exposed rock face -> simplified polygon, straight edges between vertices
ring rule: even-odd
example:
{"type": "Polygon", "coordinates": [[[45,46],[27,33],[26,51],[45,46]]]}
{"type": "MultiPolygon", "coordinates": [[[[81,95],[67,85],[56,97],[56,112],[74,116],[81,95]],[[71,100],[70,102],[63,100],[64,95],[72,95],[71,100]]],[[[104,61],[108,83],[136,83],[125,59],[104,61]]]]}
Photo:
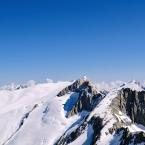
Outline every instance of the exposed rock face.
{"type": "Polygon", "coordinates": [[[131,119],[133,123],[137,123],[145,125],[145,91],[138,92],[136,91],[132,91],[131,89],[127,88],[126,89],[122,89],[119,94],[118,97],[115,98],[112,103],[112,107],[116,109],[117,110],[119,110],[125,114],[127,114],[131,119]]]}
{"type": "Polygon", "coordinates": [[[69,113],[68,111],[68,117],[83,111],[84,109],[84,111],[88,111],[88,112],[92,111],[99,102],[103,97],[102,95],[98,93],[98,94],[89,93],[89,90],[86,88],[87,89],[83,90],[79,93],[79,97],[76,103],[73,107],[69,113]]]}
{"type": "Polygon", "coordinates": [[[82,124],[78,125],[80,126],[76,128],[74,126],[74,130],[73,128],[65,132],[63,136],[59,139],[55,145],[66,145],[72,142],[78,138],[83,132],[84,134],[84,132],[89,125],[91,125],[93,129],[93,133],[94,131],[92,138],[91,144],[89,145],[95,145],[96,142],[99,138],[101,134],[101,130],[103,127],[103,122],[102,124],[103,120],[99,117],[97,117],[93,116],[89,122],[85,121],[87,120],[87,116],[83,121],[82,124]]]}
{"type": "MultiPolygon", "coordinates": [[[[101,141],[101,133],[102,129],[106,126],[108,120],[99,117],[102,115],[96,117],[96,116],[91,117],[91,119],[88,117],[90,114],[94,109],[94,108],[99,107],[99,105],[100,101],[108,94],[98,93],[96,90],[90,82],[90,81],[80,79],[76,81],[71,85],[67,87],[58,94],[58,98],[66,94],[71,93],[78,94],[78,98],[76,99],[76,103],[74,103],[70,110],[67,113],[67,117],[70,117],[83,111],[87,111],[87,115],[76,125],[69,128],[60,138],[57,142],[56,145],[66,145],[73,142],[74,141],[86,131],[88,131],[90,125],[93,131],[91,135],[91,143],[87,144],[89,145],[98,145],[96,144],[100,139],[101,141]]],[[[128,145],[133,144],[135,145],[143,143],[145,144],[145,133],[141,132],[139,132],[131,133],[128,128],[125,128],[133,123],[135,123],[145,125],[145,91],[141,91],[141,92],[134,91],[128,88],[123,88],[125,89],[120,90],[116,96],[113,100],[110,107],[112,108],[112,113],[111,111],[109,112],[119,116],[119,112],[121,112],[126,115],[130,117],[130,119],[124,121],[121,117],[121,119],[115,116],[113,117],[117,119],[116,122],[107,128],[106,135],[106,137],[109,133],[110,135],[114,136],[112,141],[110,144],[108,141],[108,145],[114,145],[114,141],[115,141],[115,145],[128,145]],[[118,140],[116,140],[116,137],[118,137],[118,140]]]]}
{"type": "Polygon", "coordinates": [[[76,93],[80,94],[79,95],[78,99],[75,104],[72,108],[67,114],[67,117],[73,116],[73,115],[83,111],[87,111],[89,112],[93,110],[99,102],[104,96],[103,94],[98,93],[91,83],[90,81],[82,79],[80,79],[76,81],[71,85],[62,90],[57,96],[60,97],[64,95],[72,92],[76,93]]]}
{"type": "Polygon", "coordinates": [[[89,92],[92,93],[93,93],[93,90],[95,94],[96,92],[96,91],[92,89],[91,82],[87,80],[82,79],[78,79],[80,80],[77,80],[71,85],[67,87],[60,92],[59,93],[57,96],[60,97],[65,95],[71,92],[80,92],[81,90],[86,88],[87,86],[89,88],[89,92]]]}
{"type": "Polygon", "coordinates": [[[129,132],[128,128],[121,128],[116,131],[116,135],[119,135],[120,137],[120,141],[119,145],[127,145],[131,144],[135,145],[143,143],[145,144],[145,133],[141,132],[138,132],[133,134],[129,132]]]}
{"type": "Polygon", "coordinates": [[[57,142],[55,145],[66,145],[74,141],[75,140],[83,133],[87,126],[88,125],[86,121],[87,119],[87,117],[85,117],[82,121],[82,122],[76,129],[75,126],[73,130],[73,127],[67,130],[61,137],[57,142]]]}
{"type": "MultiPolygon", "coordinates": [[[[129,116],[132,122],[132,123],[136,123],[140,124],[145,125],[145,91],[137,92],[139,91],[134,91],[129,88],[124,88],[126,89],[123,89],[119,92],[117,97],[112,101],[111,106],[114,113],[115,114],[116,114],[120,111],[125,114],[129,116]]],[[[116,133],[114,134],[120,136],[120,144],[118,141],[118,145],[124,145],[135,144],[133,145],[141,144],[141,143],[145,144],[145,133],[143,132],[141,132],[131,133],[128,128],[122,127],[131,124],[131,122],[119,122],[119,119],[118,122],[115,123],[112,128],[109,129],[109,131],[112,135],[115,131],[116,133]]]]}
{"type": "Polygon", "coordinates": [[[92,125],[94,132],[91,145],[95,145],[98,139],[100,138],[101,134],[101,130],[103,127],[103,119],[99,117],[94,117],[96,116],[92,117],[91,121],[90,119],[90,124],[92,125]]]}
{"type": "MultiPolygon", "coordinates": [[[[82,79],[76,81],[71,85],[62,90],[57,96],[60,97],[65,95],[69,93],[73,93],[75,94],[77,93],[79,95],[77,100],[76,102],[67,114],[67,117],[70,117],[74,115],[83,111],[91,112],[105,95],[97,92],[93,85],[92,85],[90,81],[82,79]]],[[[82,120],[80,124],[76,129],[76,127],[68,129],[61,137],[57,142],[56,145],[66,145],[72,142],[78,138],[86,129],[90,125],[92,126],[93,130],[92,141],[91,145],[95,145],[96,141],[99,139],[101,130],[103,127],[103,121],[100,117],[96,117],[94,116],[88,121],[87,122],[88,115],[82,119],[82,120]]]]}

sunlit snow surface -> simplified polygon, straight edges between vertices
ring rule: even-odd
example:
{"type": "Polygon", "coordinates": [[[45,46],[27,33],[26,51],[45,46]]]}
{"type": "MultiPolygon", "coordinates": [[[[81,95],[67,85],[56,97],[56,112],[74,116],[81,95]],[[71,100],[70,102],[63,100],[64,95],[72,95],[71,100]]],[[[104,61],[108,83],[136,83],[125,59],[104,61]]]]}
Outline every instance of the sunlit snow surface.
{"type": "Polygon", "coordinates": [[[64,96],[60,98],[56,97],[57,93],[63,89],[65,87],[71,84],[71,82],[61,82],[57,83],[54,83],[40,84],[29,88],[12,91],[1,90],[0,93],[0,145],[6,144],[9,145],[46,145],[52,145],[65,130],[67,127],[71,125],[74,121],[78,119],[78,116],[75,116],[69,119],[68,120],[65,116],[64,105],[63,105],[69,97],[69,95],[64,96]],[[26,114],[31,111],[33,107],[35,108],[29,115],[29,116],[25,118],[26,114]],[[24,118],[24,121],[22,126],[19,130],[19,128],[24,118]]]}
{"type": "MultiPolygon", "coordinates": [[[[3,89],[0,90],[0,145],[53,145],[66,130],[75,122],[80,119],[79,114],[69,118],[66,117],[66,111],[69,111],[73,104],[76,102],[78,96],[76,93],[76,98],[72,94],[68,94],[64,96],[60,97],[56,97],[57,94],[68,85],[72,84],[72,82],[63,82],[53,83],[52,81],[48,81],[48,83],[33,85],[26,88],[17,90],[3,89]]],[[[117,86],[114,82],[111,87],[106,91],[110,90],[107,95],[90,114],[88,120],[94,115],[103,118],[104,127],[101,131],[101,136],[97,143],[99,145],[109,145],[107,144],[115,145],[115,142],[119,141],[119,136],[116,136],[116,140],[113,140],[114,135],[106,133],[111,126],[116,122],[116,118],[112,115],[111,108],[109,107],[112,101],[117,95],[118,91],[124,88],[129,88],[133,90],[142,91],[143,87],[138,83],[134,81],[127,83],[122,83],[117,81],[117,86]]],[[[90,145],[93,133],[93,129],[90,124],[83,133],[73,142],[69,145],[90,145]]],[[[129,126],[127,126],[131,132],[141,131],[145,131],[145,127],[137,124],[132,124],[129,126]]],[[[130,121],[130,118],[120,112],[120,113],[117,117],[122,121],[126,120],[130,121]]],[[[101,84],[99,88],[102,88],[101,84]]]]}

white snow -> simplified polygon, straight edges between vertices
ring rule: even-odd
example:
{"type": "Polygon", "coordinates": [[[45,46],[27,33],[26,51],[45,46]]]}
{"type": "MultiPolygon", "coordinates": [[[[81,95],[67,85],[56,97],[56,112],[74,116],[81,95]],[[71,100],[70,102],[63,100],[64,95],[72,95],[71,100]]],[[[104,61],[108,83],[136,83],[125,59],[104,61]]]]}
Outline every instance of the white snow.
{"type": "Polygon", "coordinates": [[[82,80],[83,79],[85,81],[87,81],[87,76],[83,76],[82,80]]]}
{"type": "Polygon", "coordinates": [[[88,125],[87,129],[83,132],[85,133],[80,134],[82,135],[80,136],[73,142],[68,145],[90,145],[92,140],[93,134],[94,133],[93,129],[91,125],[88,125]]]}
{"type": "Polygon", "coordinates": [[[107,90],[105,91],[110,91],[114,89],[119,87],[125,83],[122,81],[117,81],[107,82],[103,81],[99,83],[97,83],[95,84],[96,88],[100,91],[107,90]]]}
{"type": "Polygon", "coordinates": [[[112,135],[108,133],[108,129],[112,127],[112,126],[116,121],[116,120],[112,114],[111,110],[110,105],[112,101],[117,95],[117,91],[115,90],[113,91],[106,96],[94,110],[90,115],[88,120],[92,118],[91,117],[95,115],[95,116],[99,116],[99,117],[103,118],[103,124],[105,125],[103,129],[101,131],[101,136],[99,140],[98,142],[97,140],[97,144],[100,145],[108,145],[108,142],[112,142],[111,141],[113,137],[112,135]]]}
{"type": "Polygon", "coordinates": [[[30,87],[23,89],[10,91],[6,90],[1,90],[0,93],[0,144],[3,145],[41,145],[39,144],[48,145],[52,145],[73,122],[79,118],[79,116],[75,116],[68,119],[65,116],[64,108],[63,110],[64,105],[63,105],[70,96],[71,95],[67,95],[62,97],[56,97],[59,91],[60,91],[64,88],[72,83],[73,82],[60,82],[56,83],[49,83],[43,84],[33,85],[30,87]],[[24,119],[24,122],[22,127],[18,130],[20,124],[22,120],[26,113],[30,112],[32,109],[37,103],[37,107],[29,114],[29,117],[24,119]]]}
{"type": "Polygon", "coordinates": [[[128,130],[133,133],[138,132],[145,132],[145,127],[139,124],[131,124],[130,126],[126,126],[130,129],[128,130]]]}
{"type": "Polygon", "coordinates": [[[121,87],[124,88],[129,88],[134,91],[138,91],[139,92],[144,90],[144,89],[140,82],[134,80],[132,81],[131,81],[127,83],[126,83],[121,87]]]}
{"type": "MultiPolygon", "coordinates": [[[[73,94],[71,93],[61,97],[56,96],[59,92],[67,86],[74,82],[59,82],[55,83],[48,79],[47,83],[41,84],[37,84],[36,85],[34,81],[30,81],[27,85],[28,87],[23,89],[15,90],[13,85],[13,89],[4,89],[0,90],[0,145],[53,145],[59,138],[72,124],[78,120],[82,116],[76,115],[70,118],[66,118],[66,113],[70,108],[76,101],[78,97],[78,94],[73,94]],[[28,117],[25,116],[29,113],[28,117]]],[[[99,145],[108,145],[108,143],[112,143],[114,145],[119,139],[121,135],[116,137],[114,141],[114,135],[109,134],[108,130],[117,120],[113,115],[111,110],[110,105],[112,101],[117,95],[119,90],[123,88],[130,88],[133,90],[141,91],[145,89],[137,82],[133,81],[120,86],[122,82],[119,81],[108,86],[105,83],[102,85],[108,87],[109,93],[107,95],[97,106],[91,113],[89,116],[88,121],[89,121],[93,115],[103,118],[103,122],[104,126],[101,132],[101,136],[97,143],[99,145]]],[[[73,142],[68,145],[88,145],[91,143],[93,132],[93,128],[89,124],[85,131],[73,142]]],[[[145,127],[141,125],[137,124],[132,124],[130,118],[121,112],[115,116],[121,121],[127,123],[127,126],[132,133],[139,131],[145,132],[145,127]]],[[[87,80],[87,78],[85,77],[82,79],[87,80]]]]}

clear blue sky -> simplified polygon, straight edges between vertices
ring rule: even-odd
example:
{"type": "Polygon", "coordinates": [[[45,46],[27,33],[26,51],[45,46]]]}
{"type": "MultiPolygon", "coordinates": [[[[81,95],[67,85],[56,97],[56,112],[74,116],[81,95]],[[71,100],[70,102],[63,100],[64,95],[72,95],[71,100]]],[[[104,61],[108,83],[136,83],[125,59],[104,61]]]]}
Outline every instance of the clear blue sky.
{"type": "Polygon", "coordinates": [[[0,3],[0,84],[9,83],[13,81],[16,82],[21,82],[33,79],[37,81],[41,81],[48,77],[57,80],[70,80],[85,75],[96,81],[108,80],[117,80],[145,79],[145,0],[1,0],[0,3]]]}

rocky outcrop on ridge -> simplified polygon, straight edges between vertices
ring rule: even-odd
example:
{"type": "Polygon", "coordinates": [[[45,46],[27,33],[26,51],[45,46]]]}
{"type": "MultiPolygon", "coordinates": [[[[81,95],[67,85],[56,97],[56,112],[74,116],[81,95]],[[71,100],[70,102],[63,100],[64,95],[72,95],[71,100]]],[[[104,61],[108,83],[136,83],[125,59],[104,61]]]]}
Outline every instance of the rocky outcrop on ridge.
{"type": "Polygon", "coordinates": [[[116,145],[139,145],[143,144],[141,145],[145,144],[145,133],[143,132],[130,133],[129,129],[127,128],[119,128],[116,132],[114,136],[114,139],[118,137],[119,137],[119,141],[121,141],[116,145]]]}
{"type": "Polygon", "coordinates": [[[66,145],[72,142],[77,139],[80,135],[84,133],[87,128],[91,125],[92,129],[93,129],[92,140],[90,145],[95,145],[96,142],[99,138],[101,134],[101,130],[103,127],[103,122],[102,124],[103,120],[99,117],[97,117],[93,116],[90,120],[91,121],[87,121],[87,119],[88,115],[76,129],[76,127],[72,128],[64,133],[60,139],[59,139],[55,145],[66,145]]]}
{"type": "Polygon", "coordinates": [[[117,97],[112,101],[112,105],[110,105],[114,108],[113,109],[117,111],[118,110],[130,117],[133,123],[137,123],[140,124],[145,125],[145,91],[137,92],[139,91],[134,91],[129,88],[124,88],[126,89],[122,89],[119,93],[117,97]]]}
{"type": "MultiPolygon", "coordinates": [[[[108,133],[110,134],[114,136],[114,137],[110,145],[114,145],[113,141],[114,141],[117,136],[119,139],[116,143],[115,145],[128,145],[132,143],[132,144],[136,145],[145,142],[145,133],[143,132],[139,132],[131,133],[128,128],[127,126],[133,124],[131,123],[136,123],[140,124],[145,125],[145,91],[141,91],[133,90],[130,88],[126,87],[119,90],[116,96],[112,101],[110,105],[111,109],[113,114],[116,119],[116,123],[112,124],[112,128],[108,128],[108,132],[106,132],[106,136],[108,133]],[[119,119],[115,116],[118,115],[118,117],[120,112],[125,115],[129,117],[130,117],[131,121],[117,120],[119,119]]],[[[106,94],[97,91],[90,81],[81,79],[76,81],[71,85],[62,90],[58,95],[58,97],[74,92],[79,94],[79,96],[76,102],[71,109],[67,114],[68,118],[83,111],[85,111],[90,112],[83,120],[78,127],[76,127],[69,129],[61,136],[56,145],[66,145],[74,141],[87,129],[89,125],[91,125],[93,130],[92,140],[90,144],[88,145],[96,145],[101,135],[101,130],[104,128],[105,124],[103,124],[103,118],[93,116],[88,121],[88,117],[90,113],[96,108],[104,97],[107,97],[106,94]]],[[[121,86],[125,87],[125,85],[121,86]]]]}
{"type": "Polygon", "coordinates": [[[68,117],[70,117],[83,111],[87,111],[89,112],[93,110],[100,101],[101,100],[102,100],[105,95],[97,92],[97,91],[89,80],[81,79],[80,79],[76,81],[71,85],[67,87],[60,92],[59,93],[57,96],[60,97],[65,95],[69,93],[78,93],[79,95],[79,96],[75,104],[67,114],[68,117]]]}

